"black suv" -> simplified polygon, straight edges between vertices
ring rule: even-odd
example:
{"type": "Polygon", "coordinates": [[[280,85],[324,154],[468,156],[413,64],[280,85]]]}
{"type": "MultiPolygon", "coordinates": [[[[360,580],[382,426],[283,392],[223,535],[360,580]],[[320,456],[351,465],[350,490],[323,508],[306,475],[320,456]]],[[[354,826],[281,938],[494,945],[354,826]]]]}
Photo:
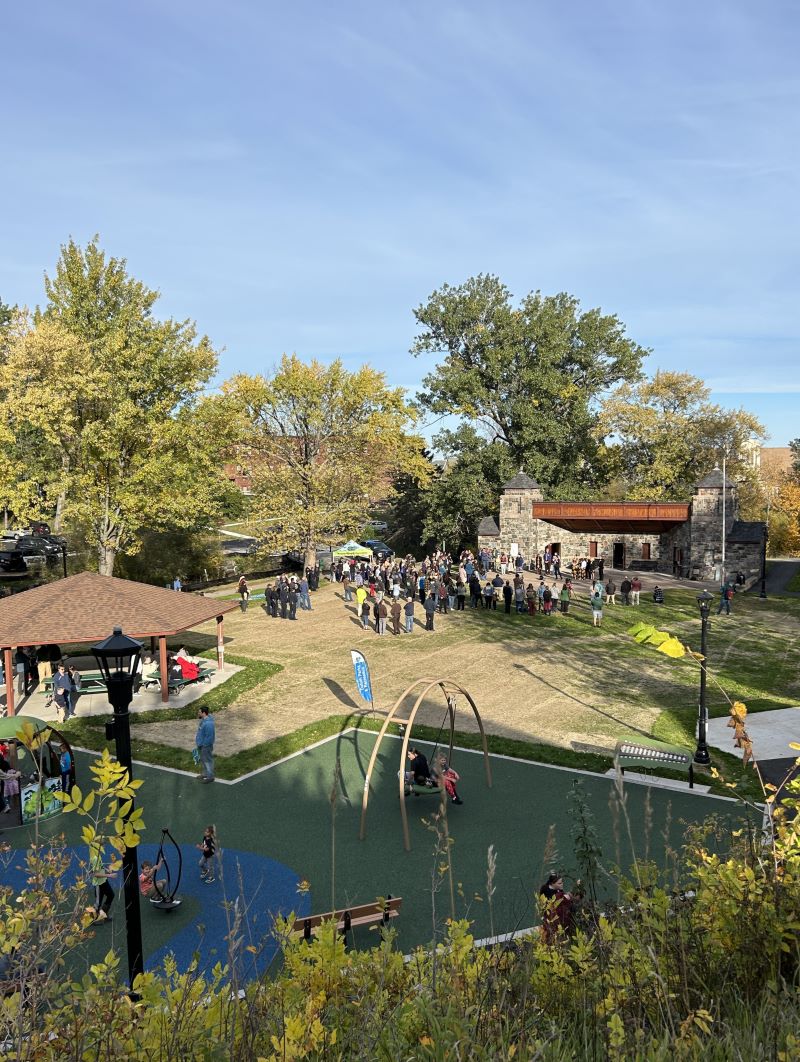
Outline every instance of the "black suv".
{"type": "Polygon", "coordinates": [[[382,561],[394,555],[394,551],[383,541],[375,539],[362,540],[360,544],[370,549],[378,561],[382,561]]]}
{"type": "Polygon", "coordinates": [[[20,552],[15,549],[0,549],[0,573],[19,574],[25,574],[28,570],[24,556],[20,552]]]}
{"type": "MultiPolygon", "coordinates": [[[[45,558],[56,557],[60,555],[61,549],[59,545],[48,538],[38,535],[20,535],[15,541],[13,547],[24,556],[34,557],[39,556],[45,558]]],[[[5,540],[10,544],[12,540],[5,540]]]]}

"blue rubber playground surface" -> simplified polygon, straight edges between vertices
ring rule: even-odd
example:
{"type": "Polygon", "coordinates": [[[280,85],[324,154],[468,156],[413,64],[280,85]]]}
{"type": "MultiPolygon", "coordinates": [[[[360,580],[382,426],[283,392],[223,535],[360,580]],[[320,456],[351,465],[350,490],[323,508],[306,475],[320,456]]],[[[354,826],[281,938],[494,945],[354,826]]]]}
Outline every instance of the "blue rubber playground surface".
{"type": "MultiPolygon", "coordinates": [[[[138,860],[155,858],[161,826],[168,826],[180,846],[183,863],[179,908],[166,913],[141,900],[146,969],[154,969],[171,952],[182,970],[196,957],[203,970],[227,960],[234,922],[236,946],[246,976],[266,968],[277,950],[271,931],[274,916],[292,911],[300,915],[369,902],[389,894],[403,898],[402,914],[393,922],[403,951],[431,940],[450,915],[449,889],[441,874],[431,817],[439,807],[437,797],[408,798],[412,851],[403,848],[397,781],[401,742],[385,739],[372,781],[366,840],[358,839],[364,778],[375,734],[351,730],[235,783],[204,785],[183,773],[136,765],[146,826],[138,860]],[[220,847],[216,881],[209,886],[199,878],[197,846],[207,823],[216,826],[220,847]],[[337,757],[342,770],[334,824],[331,795],[337,757]]],[[[734,801],[626,782],[622,800],[612,778],[492,756],[493,788],[487,788],[480,754],[456,749],[452,762],[461,777],[462,806],[448,805],[457,916],[471,919],[476,937],[490,936],[490,919],[486,899],[487,851],[493,845],[497,863],[492,927],[497,934],[528,927],[536,922],[534,897],[547,872],[555,868],[574,878],[578,873],[573,852],[575,809],[571,796],[577,784],[589,809],[605,866],[628,868],[635,858],[666,863],[688,825],[714,814],[732,831],[741,826],[746,812],[734,801]]],[[[111,923],[94,928],[92,937],[67,959],[75,970],[101,958],[111,945],[125,955],[124,911],[117,878],[111,923]]],[[[69,873],[77,880],[87,850],[80,844],[81,818],[64,814],[41,825],[45,837],[63,836],[72,853],[69,873]]],[[[3,884],[24,885],[24,854],[30,842],[29,827],[6,829],[2,838],[14,848],[1,868],[3,884]]],[[[370,946],[377,934],[364,926],[355,931],[355,946],[370,946]]],[[[88,754],[76,754],[79,785],[88,784],[88,754]]],[[[177,871],[176,853],[167,849],[172,875],[177,871]]]]}

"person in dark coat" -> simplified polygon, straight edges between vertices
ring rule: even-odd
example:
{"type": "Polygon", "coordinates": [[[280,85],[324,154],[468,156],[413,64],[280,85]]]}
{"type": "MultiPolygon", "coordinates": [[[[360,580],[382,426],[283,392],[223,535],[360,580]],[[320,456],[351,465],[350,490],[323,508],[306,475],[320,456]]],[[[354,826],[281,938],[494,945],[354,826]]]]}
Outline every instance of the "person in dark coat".
{"type": "Polygon", "coordinates": [[[297,585],[293,582],[289,585],[288,592],[288,602],[289,620],[296,620],[296,616],[298,600],[298,594],[297,585]]]}
{"type": "Polygon", "coordinates": [[[391,614],[393,634],[398,635],[401,633],[400,622],[402,611],[402,607],[398,598],[394,598],[391,607],[391,614]]]}
{"type": "Polygon", "coordinates": [[[279,592],[279,597],[281,616],[282,619],[286,619],[288,614],[289,596],[288,586],[284,583],[282,583],[279,592]]]}
{"type": "Polygon", "coordinates": [[[514,596],[514,592],[508,580],[506,580],[502,590],[504,605],[504,610],[506,614],[510,614],[512,602],[514,596]]]}
{"type": "Polygon", "coordinates": [[[431,594],[426,599],[424,603],[424,609],[426,616],[426,630],[430,631],[434,631],[434,617],[437,606],[435,596],[431,594]]]}
{"type": "Polygon", "coordinates": [[[631,581],[626,576],[623,580],[620,586],[620,591],[622,599],[622,604],[626,606],[630,606],[630,595],[632,587],[631,581]]]}
{"type": "Polygon", "coordinates": [[[542,911],[542,934],[545,941],[549,945],[555,943],[559,937],[568,934],[571,928],[573,903],[571,894],[565,892],[563,887],[564,883],[561,875],[552,872],[539,891],[540,903],[542,911]]]}

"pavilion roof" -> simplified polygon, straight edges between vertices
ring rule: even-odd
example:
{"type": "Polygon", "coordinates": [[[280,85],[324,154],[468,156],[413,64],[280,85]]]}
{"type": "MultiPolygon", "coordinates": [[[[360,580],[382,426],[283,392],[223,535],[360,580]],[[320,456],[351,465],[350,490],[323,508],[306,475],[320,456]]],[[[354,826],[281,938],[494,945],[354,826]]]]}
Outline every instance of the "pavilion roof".
{"type": "Polygon", "coordinates": [[[85,572],[28,590],[0,600],[0,646],[22,646],[48,644],[70,644],[94,641],[108,636],[115,626],[120,626],[126,635],[136,637],[175,635],[237,608],[238,603],[181,592],[132,581],[85,572]]]}

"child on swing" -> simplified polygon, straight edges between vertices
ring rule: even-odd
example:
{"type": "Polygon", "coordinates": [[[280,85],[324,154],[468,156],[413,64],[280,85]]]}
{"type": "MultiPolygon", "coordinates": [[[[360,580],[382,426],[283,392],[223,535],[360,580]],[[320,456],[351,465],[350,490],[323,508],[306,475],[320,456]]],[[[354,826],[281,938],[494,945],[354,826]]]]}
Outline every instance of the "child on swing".
{"type": "Polygon", "coordinates": [[[151,862],[146,860],[142,862],[139,878],[139,886],[141,895],[148,899],[161,899],[166,885],[166,880],[154,880],[156,872],[163,866],[163,860],[160,858],[154,866],[151,862]]]}
{"type": "Polygon", "coordinates": [[[444,787],[453,804],[460,805],[464,803],[458,794],[456,784],[460,779],[459,775],[448,763],[445,757],[441,756],[438,760],[436,774],[441,783],[444,787]]]}

